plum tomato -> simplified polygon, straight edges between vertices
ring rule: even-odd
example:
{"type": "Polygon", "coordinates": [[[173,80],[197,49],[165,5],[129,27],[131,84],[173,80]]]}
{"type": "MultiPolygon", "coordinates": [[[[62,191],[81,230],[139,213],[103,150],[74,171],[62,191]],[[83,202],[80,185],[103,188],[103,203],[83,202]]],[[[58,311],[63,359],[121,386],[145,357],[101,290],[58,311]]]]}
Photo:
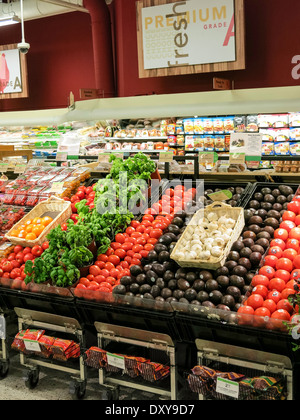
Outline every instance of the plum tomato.
{"type": "Polygon", "coordinates": [[[273,278],[275,273],[275,269],[273,267],[269,266],[264,266],[260,268],[259,273],[261,275],[266,276],[269,280],[273,278]]]}
{"type": "Polygon", "coordinates": [[[274,238],[277,239],[283,239],[281,240],[285,241],[287,240],[289,236],[289,232],[285,229],[281,228],[277,229],[276,229],[274,233],[274,238]]]}
{"type": "Polygon", "coordinates": [[[268,287],[269,283],[269,278],[263,275],[257,274],[259,275],[255,275],[252,279],[251,285],[254,287],[258,285],[263,285],[267,287],[268,287]]]}
{"type": "Polygon", "coordinates": [[[290,259],[286,258],[281,258],[277,261],[276,265],[276,269],[279,270],[285,270],[289,272],[292,272],[293,268],[293,263],[290,259]]]}
{"type": "Polygon", "coordinates": [[[279,292],[280,294],[283,291],[286,286],[286,282],[283,279],[279,278],[272,278],[274,279],[270,280],[269,286],[269,290],[275,290],[279,292]]]}
{"type": "Polygon", "coordinates": [[[296,269],[300,269],[300,255],[298,255],[294,258],[293,263],[293,264],[296,269]]]}
{"type": "Polygon", "coordinates": [[[248,299],[247,300],[247,305],[252,307],[255,310],[263,305],[264,299],[260,294],[255,294],[255,293],[251,295],[250,295],[248,299]]]}
{"type": "Polygon", "coordinates": [[[263,307],[268,309],[269,310],[271,314],[277,309],[277,305],[275,301],[272,299],[266,299],[263,304],[263,307]]]}
{"type": "Polygon", "coordinates": [[[280,269],[276,271],[274,275],[274,278],[280,278],[286,282],[287,283],[290,279],[290,272],[286,270],[282,269],[280,269]]]}

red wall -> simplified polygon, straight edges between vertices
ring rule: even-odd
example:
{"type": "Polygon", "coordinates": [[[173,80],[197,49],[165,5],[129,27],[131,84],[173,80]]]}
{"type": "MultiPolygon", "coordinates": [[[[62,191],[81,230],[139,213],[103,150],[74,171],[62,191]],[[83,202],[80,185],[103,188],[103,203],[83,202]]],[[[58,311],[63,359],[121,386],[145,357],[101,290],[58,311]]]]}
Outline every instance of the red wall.
{"type": "MultiPolygon", "coordinates": [[[[65,14],[25,22],[25,39],[32,45],[27,56],[29,84],[29,98],[14,100],[0,100],[0,111],[55,108],[67,107],[70,90],[75,94],[75,100],[79,100],[79,88],[96,88],[93,55],[93,47],[90,14],[73,12],[65,14]]],[[[235,89],[299,85],[300,80],[294,80],[290,74],[294,65],[291,62],[293,56],[300,55],[300,27],[299,23],[300,9],[300,0],[290,0],[284,4],[281,0],[245,0],[246,28],[246,70],[219,73],[218,76],[234,79],[235,89]]],[[[135,0],[115,0],[110,7],[112,13],[115,48],[116,78],[118,96],[130,96],[152,94],[163,94],[212,90],[212,74],[203,74],[143,79],[139,79],[138,72],[135,0]]],[[[0,28],[0,45],[21,42],[21,32],[20,25],[0,28]]]]}
{"type": "MultiPolygon", "coordinates": [[[[299,23],[300,9],[300,0],[289,0],[285,3],[281,0],[245,0],[246,32],[246,70],[231,72],[218,73],[218,76],[234,80],[236,89],[300,85],[300,80],[294,80],[291,75],[292,67],[291,61],[293,56],[300,54],[300,27],[299,23]]],[[[146,94],[161,94],[203,91],[211,90],[213,74],[203,74],[142,79],[138,79],[135,0],[115,0],[117,50],[118,54],[117,71],[119,96],[130,96],[146,94]]]]}
{"type": "MultiPolygon", "coordinates": [[[[29,97],[11,100],[0,100],[0,111],[57,108],[68,106],[68,99],[71,90],[74,94],[75,100],[79,100],[79,88],[95,88],[95,81],[93,57],[93,48],[91,32],[91,21],[89,13],[73,12],[47,18],[42,18],[25,22],[25,39],[30,45],[30,49],[27,55],[28,76],[29,84],[29,97]]],[[[20,25],[0,28],[0,41],[1,45],[17,43],[21,42],[21,30],[20,25]]]]}

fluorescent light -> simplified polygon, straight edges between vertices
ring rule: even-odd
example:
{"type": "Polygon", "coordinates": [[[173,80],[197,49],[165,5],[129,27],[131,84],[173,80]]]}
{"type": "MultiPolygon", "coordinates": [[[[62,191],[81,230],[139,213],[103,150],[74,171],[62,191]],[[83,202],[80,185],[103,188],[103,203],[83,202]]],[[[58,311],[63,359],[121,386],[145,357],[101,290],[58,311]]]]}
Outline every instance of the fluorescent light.
{"type": "Polygon", "coordinates": [[[10,17],[6,17],[0,18],[0,26],[5,26],[20,23],[21,21],[17,16],[14,16],[10,17]]]}

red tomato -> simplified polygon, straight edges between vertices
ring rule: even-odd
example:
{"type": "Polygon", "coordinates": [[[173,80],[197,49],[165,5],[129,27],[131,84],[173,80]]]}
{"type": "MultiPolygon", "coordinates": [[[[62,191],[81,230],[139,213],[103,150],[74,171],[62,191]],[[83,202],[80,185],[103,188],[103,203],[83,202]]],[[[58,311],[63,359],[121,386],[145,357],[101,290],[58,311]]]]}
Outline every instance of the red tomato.
{"type": "Polygon", "coordinates": [[[8,261],[12,261],[15,260],[16,256],[16,255],[14,252],[10,254],[9,255],[7,259],[8,261]]]}
{"type": "Polygon", "coordinates": [[[157,203],[156,203],[151,207],[158,213],[160,213],[162,211],[162,207],[161,204],[157,203]]]}
{"type": "Polygon", "coordinates": [[[103,268],[100,272],[100,276],[101,275],[107,278],[108,276],[109,278],[110,273],[108,269],[107,271],[106,267],[104,270],[103,268]]]}
{"type": "Polygon", "coordinates": [[[290,279],[290,272],[282,269],[280,269],[275,272],[274,278],[280,278],[286,282],[287,283],[290,279]]]}
{"type": "MultiPolygon", "coordinates": [[[[295,227],[291,229],[289,233],[289,238],[291,239],[295,239],[300,240],[300,227],[295,227]]],[[[299,203],[300,205],[300,202],[299,203]]]]}
{"type": "Polygon", "coordinates": [[[274,238],[277,239],[283,239],[281,240],[285,241],[287,240],[289,236],[289,232],[285,229],[281,228],[277,229],[276,229],[274,233],[274,238]]]}
{"type": "Polygon", "coordinates": [[[266,307],[262,306],[264,307],[257,308],[254,313],[255,316],[266,317],[270,317],[271,315],[271,314],[270,310],[266,307]]]}
{"type": "MultiPolygon", "coordinates": [[[[135,259],[141,260],[142,259],[142,255],[139,253],[134,253],[132,258],[135,259]]],[[[143,251],[142,249],[141,252],[143,251]]]]}
{"type": "Polygon", "coordinates": [[[280,278],[272,278],[274,279],[270,280],[269,286],[269,290],[276,290],[281,293],[284,289],[286,286],[286,284],[284,280],[280,278]]]}
{"type": "Polygon", "coordinates": [[[264,266],[260,268],[259,273],[261,275],[265,276],[269,279],[272,279],[274,277],[275,271],[273,267],[269,266],[264,266]]]}
{"type": "Polygon", "coordinates": [[[138,232],[143,234],[145,231],[145,226],[141,225],[136,228],[136,232],[138,232]]]}
{"type": "Polygon", "coordinates": [[[282,216],[282,221],[286,221],[287,220],[294,222],[295,222],[296,214],[294,212],[290,211],[285,211],[282,216]]]}
{"type": "Polygon", "coordinates": [[[143,226],[145,227],[143,228],[152,227],[152,222],[151,222],[148,220],[143,220],[141,223],[142,227],[143,226]]]}
{"type": "Polygon", "coordinates": [[[111,244],[111,248],[115,251],[120,248],[121,248],[121,246],[122,244],[118,242],[112,242],[111,244]]]}
{"type": "Polygon", "coordinates": [[[300,270],[298,269],[293,270],[290,274],[290,280],[299,280],[300,278],[300,270]]]}
{"type": "Polygon", "coordinates": [[[292,314],[294,310],[293,306],[291,304],[288,300],[289,299],[281,299],[277,304],[277,310],[283,309],[287,311],[290,314],[292,314]]]}
{"type": "Polygon", "coordinates": [[[127,253],[127,251],[132,249],[133,245],[132,243],[128,242],[127,242],[123,244],[122,245],[121,249],[125,250],[127,253]]]}
{"type": "Polygon", "coordinates": [[[281,247],[277,246],[273,246],[269,249],[268,254],[271,255],[275,255],[278,259],[281,258],[283,251],[281,247]]]}
{"type": "Polygon", "coordinates": [[[152,222],[154,221],[154,216],[152,215],[144,215],[142,219],[142,221],[146,221],[145,220],[152,222]]]}
{"type": "Polygon", "coordinates": [[[285,288],[281,294],[282,299],[288,299],[289,296],[296,294],[296,291],[290,288],[285,288]]]}
{"type": "Polygon", "coordinates": [[[136,239],[132,237],[129,237],[125,239],[125,243],[128,242],[134,244],[135,244],[136,240],[136,239]]]}
{"type": "Polygon", "coordinates": [[[297,283],[295,282],[297,281],[291,280],[290,281],[286,283],[286,288],[293,289],[294,291],[294,287],[297,283]]]}
{"type": "Polygon", "coordinates": [[[106,270],[110,272],[111,270],[115,268],[114,264],[110,263],[112,262],[109,262],[105,263],[104,271],[105,270],[106,270]]]}
{"type": "Polygon", "coordinates": [[[23,251],[23,247],[19,245],[16,245],[14,248],[13,252],[16,254],[23,251]]]}
{"type": "Polygon", "coordinates": [[[295,268],[300,269],[300,255],[299,255],[295,257],[293,261],[293,264],[295,268]]]}
{"type": "Polygon", "coordinates": [[[268,287],[269,283],[269,278],[263,275],[255,275],[252,279],[251,285],[254,287],[258,285],[263,285],[267,287],[268,287]]]}
{"type": "Polygon", "coordinates": [[[35,258],[33,254],[29,253],[25,254],[27,255],[24,255],[24,262],[25,262],[29,260],[34,260],[35,258]]]}
{"type": "Polygon", "coordinates": [[[86,288],[89,290],[95,291],[98,290],[99,286],[99,284],[97,282],[93,281],[91,281],[89,286],[86,288]]]}
{"type": "Polygon", "coordinates": [[[238,313],[247,314],[254,315],[254,310],[251,306],[245,305],[246,306],[242,306],[238,309],[238,313]]]}
{"type": "Polygon", "coordinates": [[[105,254],[106,255],[109,257],[110,255],[114,254],[114,250],[110,247],[110,249],[109,247],[105,254]]]}
{"type": "Polygon", "coordinates": [[[298,201],[294,201],[295,200],[291,201],[291,202],[287,204],[287,210],[292,212],[296,214],[297,215],[299,214],[300,206],[300,202],[298,201]]]}
{"type": "Polygon", "coordinates": [[[267,298],[267,299],[271,299],[272,300],[277,304],[281,298],[281,293],[277,290],[271,290],[268,295],[267,298]]]}
{"type": "Polygon", "coordinates": [[[133,246],[132,250],[134,253],[138,253],[144,249],[143,245],[139,244],[137,244],[133,246]]]}
{"type": "Polygon", "coordinates": [[[158,214],[157,211],[152,208],[148,208],[145,212],[145,214],[157,215],[158,214]]]}
{"type": "Polygon", "coordinates": [[[141,258],[147,258],[147,257],[149,253],[149,251],[143,250],[139,252],[141,253],[139,254],[143,257],[141,258]]]}
{"type": "Polygon", "coordinates": [[[132,257],[128,256],[127,255],[124,259],[124,261],[125,261],[130,265],[132,262],[132,257]]]}
{"type": "Polygon", "coordinates": [[[92,265],[89,270],[89,273],[95,277],[101,274],[101,269],[96,265],[92,265]]]}
{"type": "Polygon", "coordinates": [[[114,267],[120,264],[120,258],[116,255],[111,255],[110,257],[109,255],[108,262],[113,264],[114,266],[114,267]]]}
{"type": "Polygon", "coordinates": [[[25,247],[23,251],[23,255],[28,254],[26,253],[31,253],[31,248],[29,247],[25,247]]]}
{"type": "Polygon", "coordinates": [[[259,294],[251,294],[247,300],[247,305],[252,307],[254,310],[262,306],[264,301],[264,298],[259,294]]]}
{"type": "Polygon", "coordinates": [[[132,258],[131,263],[131,265],[141,265],[141,261],[140,260],[136,258],[132,258]]]}
{"type": "Polygon", "coordinates": [[[300,223],[300,215],[297,215],[294,222],[296,225],[297,227],[300,223]]]}
{"type": "Polygon", "coordinates": [[[281,258],[277,261],[276,268],[278,270],[285,270],[289,272],[292,272],[293,268],[293,263],[290,259],[286,258],[281,258]]]}
{"type": "Polygon", "coordinates": [[[36,257],[37,257],[41,256],[43,252],[43,248],[41,246],[37,245],[33,247],[31,253],[36,257]]]}
{"type": "Polygon", "coordinates": [[[147,244],[155,245],[158,241],[158,239],[154,238],[149,238],[147,242],[147,244]]]}
{"type": "Polygon", "coordinates": [[[293,249],[297,251],[298,252],[300,248],[300,244],[299,240],[295,239],[288,239],[286,242],[286,248],[291,249],[293,249]]]}
{"type": "Polygon", "coordinates": [[[108,260],[108,256],[104,254],[100,254],[97,258],[98,261],[103,261],[105,264],[108,260]]]}
{"type": "Polygon", "coordinates": [[[272,313],[271,318],[280,320],[289,321],[290,319],[290,315],[287,311],[283,309],[279,309],[272,313]]]}
{"type": "Polygon", "coordinates": [[[136,243],[138,245],[142,245],[142,248],[147,242],[147,240],[145,238],[141,237],[139,238],[137,238],[136,243]]]}
{"type": "Polygon", "coordinates": [[[283,250],[281,251],[285,250],[286,246],[285,241],[279,238],[275,238],[277,239],[273,239],[270,243],[270,248],[275,247],[279,247],[283,250]]]}
{"type": "Polygon", "coordinates": [[[129,263],[128,262],[124,260],[124,262],[123,260],[120,264],[123,269],[128,269],[129,267],[129,263]]]}
{"type": "Polygon", "coordinates": [[[118,249],[115,251],[115,255],[119,257],[120,259],[124,259],[126,255],[126,251],[123,249],[118,249]]]}
{"type": "Polygon", "coordinates": [[[260,284],[260,285],[255,286],[253,289],[252,293],[255,294],[261,295],[264,299],[267,297],[269,291],[267,287],[263,285],[260,284]]]}
{"type": "MultiPolygon", "coordinates": [[[[118,233],[115,237],[115,242],[119,243],[124,244],[125,240],[125,238],[124,234],[120,233],[118,233]]],[[[134,232],[134,228],[132,228],[133,230],[134,232]]]]}
{"type": "MultiPolygon", "coordinates": [[[[133,227],[129,226],[126,230],[126,232],[130,237],[135,231],[135,229],[133,227]]],[[[117,240],[117,239],[116,237],[116,241],[120,242],[117,240]]]]}
{"type": "Polygon", "coordinates": [[[268,309],[269,310],[271,314],[277,309],[277,305],[273,299],[266,299],[263,304],[263,307],[268,309]]]}
{"type": "Polygon", "coordinates": [[[84,285],[86,288],[90,283],[90,282],[87,278],[83,277],[81,279],[80,277],[79,283],[84,285]]]}
{"type": "Polygon", "coordinates": [[[118,278],[119,271],[117,270],[119,269],[114,268],[116,269],[112,269],[110,272],[110,276],[116,279],[118,278]]]}
{"type": "Polygon", "coordinates": [[[166,190],[165,193],[166,196],[173,197],[174,195],[174,190],[170,188],[166,190]]]}
{"type": "Polygon", "coordinates": [[[131,238],[135,239],[140,238],[142,237],[142,233],[140,232],[134,232],[133,234],[132,232],[131,238]]]}
{"type": "Polygon", "coordinates": [[[140,222],[136,220],[133,220],[130,225],[132,227],[135,229],[140,225],[140,222]]]}
{"type": "Polygon", "coordinates": [[[155,229],[151,232],[150,233],[150,238],[159,239],[163,234],[163,230],[161,229],[155,229]]]}
{"type": "Polygon", "coordinates": [[[298,255],[296,250],[291,248],[286,248],[283,253],[282,257],[285,258],[289,259],[289,260],[293,261],[296,256],[298,255]]]}
{"type": "Polygon", "coordinates": [[[94,265],[98,266],[101,270],[102,269],[105,267],[105,263],[102,261],[97,261],[99,260],[95,261],[94,265]]]}
{"type": "Polygon", "coordinates": [[[49,248],[49,242],[47,241],[43,243],[42,246],[43,250],[45,250],[49,248]]]}
{"type": "Polygon", "coordinates": [[[276,268],[276,264],[278,259],[275,255],[266,255],[264,259],[263,260],[263,264],[274,268],[275,266],[276,268]]]}
{"type": "Polygon", "coordinates": [[[245,305],[243,306],[241,306],[238,310],[238,314],[239,324],[242,325],[252,325],[253,321],[254,310],[251,306],[245,305]]]}
{"type": "Polygon", "coordinates": [[[281,228],[282,228],[288,231],[289,233],[290,231],[290,230],[296,227],[296,224],[294,222],[286,220],[286,221],[281,222],[280,227],[281,228]]]}

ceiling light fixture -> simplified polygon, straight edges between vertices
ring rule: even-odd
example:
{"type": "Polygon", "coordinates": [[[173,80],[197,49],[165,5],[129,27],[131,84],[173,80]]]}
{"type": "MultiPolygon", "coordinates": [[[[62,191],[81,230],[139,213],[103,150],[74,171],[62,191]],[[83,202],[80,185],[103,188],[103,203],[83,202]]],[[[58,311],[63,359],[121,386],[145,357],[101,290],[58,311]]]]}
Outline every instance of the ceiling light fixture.
{"type": "Polygon", "coordinates": [[[17,24],[21,22],[21,21],[15,14],[14,16],[6,17],[4,17],[0,18],[0,26],[6,26],[14,24],[17,24]]]}

